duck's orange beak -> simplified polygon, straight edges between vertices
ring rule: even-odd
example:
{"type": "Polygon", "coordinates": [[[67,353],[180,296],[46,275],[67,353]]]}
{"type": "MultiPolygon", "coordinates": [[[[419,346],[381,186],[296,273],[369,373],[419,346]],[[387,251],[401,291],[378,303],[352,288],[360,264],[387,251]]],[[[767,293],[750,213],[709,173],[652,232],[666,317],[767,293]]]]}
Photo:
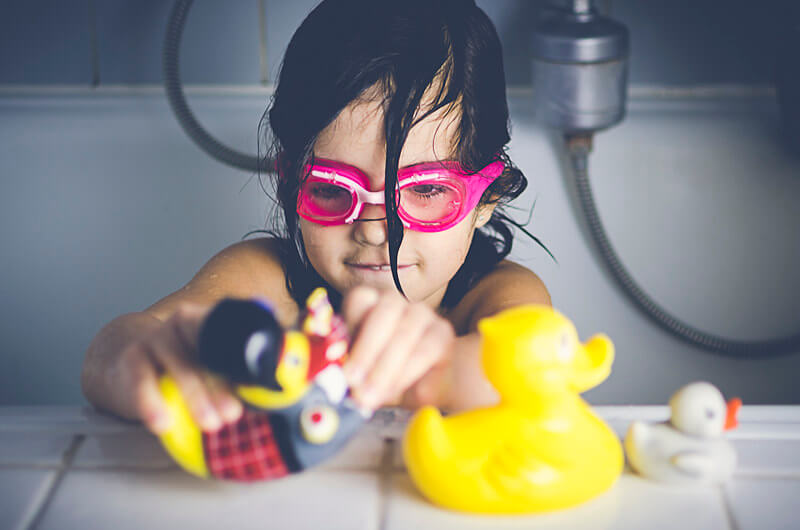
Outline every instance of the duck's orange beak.
{"type": "Polygon", "coordinates": [[[728,402],[727,407],[727,414],[725,426],[725,430],[729,430],[734,428],[738,426],[737,414],[742,404],[741,399],[737,398],[733,398],[728,402]]]}

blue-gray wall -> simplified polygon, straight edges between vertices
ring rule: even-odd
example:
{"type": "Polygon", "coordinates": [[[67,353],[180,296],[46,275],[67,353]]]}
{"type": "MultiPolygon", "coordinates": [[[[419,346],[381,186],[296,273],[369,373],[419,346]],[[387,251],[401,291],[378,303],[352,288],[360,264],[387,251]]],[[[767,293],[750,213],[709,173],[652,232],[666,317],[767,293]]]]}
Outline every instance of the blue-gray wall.
{"type": "MultiPolygon", "coordinates": [[[[160,53],[170,2],[149,0],[20,1],[0,3],[0,245],[0,296],[4,302],[0,327],[0,404],[81,403],[78,379],[84,350],[101,325],[120,313],[141,309],[184,284],[211,255],[252,229],[262,227],[270,206],[253,175],[223,166],[200,151],[180,129],[156,84],[160,83],[160,53]]],[[[776,105],[770,89],[786,22],[795,4],[788,1],[755,2],[618,0],[599,4],[629,26],[632,35],[631,80],[634,91],[626,121],[597,137],[592,180],[600,213],[620,256],[649,293],[682,318],[708,331],[744,339],[772,337],[800,328],[800,163],[781,148],[776,105]],[[677,89],[711,86],[705,94],[677,89]]],[[[611,284],[585,238],[554,134],[536,123],[530,106],[527,30],[541,3],[530,0],[485,0],[479,2],[496,24],[503,40],[512,119],[512,156],[532,182],[518,203],[525,210],[538,200],[531,227],[560,259],[557,266],[531,243],[520,238],[513,256],[542,275],[558,307],[574,319],[582,336],[605,330],[615,341],[619,355],[611,379],[588,396],[597,403],[659,403],[684,382],[704,377],[751,403],[800,403],[797,380],[800,356],[758,361],[732,361],[687,347],[650,325],[611,284]]],[[[212,133],[238,149],[255,153],[257,124],[269,98],[261,80],[273,81],[288,39],[315,1],[265,1],[262,19],[257,1],[196,1],[183,40],[182,71],[193,108],[212,133]],[[191,89],[190,85],[234,85],[205,92],[191,89]]]]}
{"type": "MultiPolygon", "coordinates": [[[[0,84],[149,84],[161,82],[161,46],[172,2],[164,0],[38,0],[4,0],[0,5],[0,84]]],[[[799,13],[792,0],[767,0],[759,2],[740,0],[673,0],[669,1],[599,0],[598,6],[629,26],[634,47],[631,62],[631,82],[636,84],[685,85],[724,83],[766,83],[772,81],[776,46],[793,44],[781,40],[786,28],[799,13]]],[[[297,25],[317,2],[312,0],[263,0],[265,16],[259,16],[259,0],[196,0],[189,15],[183,40],[182,71],[186,84],[256,84],[262,79],[259,44],[262,31],[266,38],[266,77],[274,79],[284,49],[297,25]]],[[[496,24],[503,42],[508,84],[529,85],[528,30],[543,3],[539,0],[483,0],[478,2],[496,24]]]]}

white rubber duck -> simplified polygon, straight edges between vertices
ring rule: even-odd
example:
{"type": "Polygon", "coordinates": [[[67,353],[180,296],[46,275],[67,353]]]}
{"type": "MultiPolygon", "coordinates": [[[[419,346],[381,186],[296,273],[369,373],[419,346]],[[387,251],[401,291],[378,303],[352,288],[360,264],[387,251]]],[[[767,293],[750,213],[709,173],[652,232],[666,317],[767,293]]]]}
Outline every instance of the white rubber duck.
{"type": "Polygon", "coordinates": [[[652,424],[636,421],[631,424],[625,437],[624,444],[629,463],[641,476],[665,482],[682,483],[722,483],[731,476],[736,466],[736,453],[730,442],[722,437],[723,431],[737,426],[736,414],[742,402],[737,397],[726,404],[720,391],[712,384],[705,382],[694,382],[678,390],[670,399],[671,419],[667,422],[652,424]]]}

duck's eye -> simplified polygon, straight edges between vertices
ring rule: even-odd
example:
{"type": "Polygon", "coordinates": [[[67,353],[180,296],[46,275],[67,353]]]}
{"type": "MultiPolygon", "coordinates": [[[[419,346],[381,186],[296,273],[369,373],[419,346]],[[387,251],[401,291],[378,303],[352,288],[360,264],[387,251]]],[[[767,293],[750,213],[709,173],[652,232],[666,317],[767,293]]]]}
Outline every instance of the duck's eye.
{"type": "Polygon", "coordinates": [[[287,363],[292,366],[299,366],[300,364],[300,360],[298,356],[296,355],[290,355],[287,360],[287,363]]]}
{"type": "Polygon", "coordinates": [[[264,332],[259,331],[253,334],[248,340],[245,346],[245,362],[251,374],[257,375],[259,372],[259,360],[261,356],[266,350],[270,344],[269,336],[264,332]]]}
{"type": "Polygon", "coordinates": [[[319,445],[329,442],[333,437],[338,429],[339,419],[337,412],[330,406],[323,404],[317,404],[306,407],[300,415],[300,421],[303,437],[310,443],[319,445]]]}
{"type": "Polygon", "coordinates": [[[705,412],[707,418],[709,419],[713,419],[715,416],[715,412],[711,409],[706,409],[705,412]]]}

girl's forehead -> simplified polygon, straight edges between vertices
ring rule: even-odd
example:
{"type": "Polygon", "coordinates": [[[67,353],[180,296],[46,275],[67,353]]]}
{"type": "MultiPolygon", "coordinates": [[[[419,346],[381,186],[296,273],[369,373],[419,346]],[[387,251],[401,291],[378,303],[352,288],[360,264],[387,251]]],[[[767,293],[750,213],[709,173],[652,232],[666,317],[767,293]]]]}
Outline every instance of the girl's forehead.
{"type": "MultiPolygon", "coordinates": [[[[358,168],[365,173],[373,184],[383,182],[386,152],[383,109],[380,101],[365,101],[352,104],[345,108],[329,126],[324,129],[318,137],[314,147],[314,156],[338,161],[358,168]]],[[[440,109],[412,127],[402,149],[398,167],[404,167],[421,163],[454,158],[454,148],[458,124],[458,114],[455,110],[447,114],[444,109],[440,109]]]]}

